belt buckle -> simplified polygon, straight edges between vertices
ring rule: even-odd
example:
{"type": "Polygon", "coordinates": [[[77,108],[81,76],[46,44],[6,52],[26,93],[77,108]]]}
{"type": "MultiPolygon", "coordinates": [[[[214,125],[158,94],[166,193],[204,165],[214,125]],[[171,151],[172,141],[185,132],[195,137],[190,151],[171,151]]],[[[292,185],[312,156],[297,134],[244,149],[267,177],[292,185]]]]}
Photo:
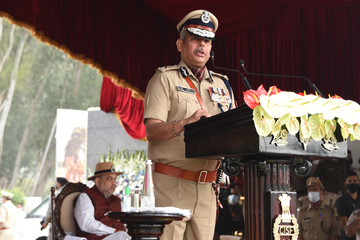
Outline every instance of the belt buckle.
{"type": "Polygon", "coordinates": [[[206,182],[207,172],[208,171],[200,171],[199,180],[198,178],[198,183],[205,183],[206,182]],[[202,174],[205,173],[205,176],[203,181],[201,181],[202,177],[202,174]]]}

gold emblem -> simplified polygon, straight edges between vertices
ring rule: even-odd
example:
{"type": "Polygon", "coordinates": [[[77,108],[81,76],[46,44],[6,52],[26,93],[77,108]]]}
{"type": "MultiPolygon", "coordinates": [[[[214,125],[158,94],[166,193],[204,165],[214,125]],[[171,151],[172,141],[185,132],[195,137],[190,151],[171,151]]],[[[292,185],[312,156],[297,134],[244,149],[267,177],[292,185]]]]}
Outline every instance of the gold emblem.
{"type": "Polygon", "coordinates": [[[290,213],[290,203],[291,197],[287,194],[283,194],[278,198],[281,204],[282,210],[282,214],[278,214],[280,215],[275,219],[274,227],[273,228],[274,240],[281,240],[281,237],[291,237],[291,240],[296,240],[298,239],[299,229],[296,217],[294,216],[295,215],[290,213]]]}
{"type": "Polygon", "coordinates": [[[288,134],[287,130],[285,129],[281,129],[279,133],[278,134],[274,136],[273,141],[272,139],[271,144],[274,144],[279,147],[282,146],[288,145],[287,144],[288,142],[286,141],[288,134]]]}
{"type": "Polygon", "coordinates": [[[323,139],[324,143],[322,145],[325,149],[329,151],[338,150],[339,148],[337,144],[337,141],[335,136],[333,135],[329,137],[324,137],[323,139]]]}

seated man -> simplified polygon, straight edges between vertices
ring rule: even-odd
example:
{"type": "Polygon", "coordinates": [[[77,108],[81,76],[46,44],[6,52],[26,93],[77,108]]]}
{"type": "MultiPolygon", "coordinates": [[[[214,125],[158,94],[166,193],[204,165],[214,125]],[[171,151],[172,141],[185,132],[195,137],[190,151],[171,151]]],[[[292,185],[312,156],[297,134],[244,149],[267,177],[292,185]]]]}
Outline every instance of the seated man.
{"type": "Polygon", "coordinates": [[[320,239],[325,239],[334,240],[340,238],[340,229],[339,222],[337,219],[337,212],[335,208],[330,206],[323,203],[322,198],[324,187],[318,178],[310,177],[306,182],[310,204],[304,206],[299,209],[297,218],[299,226],[299,240],[320,239]]]}
{"type": "Polygon", "coordinates": [[[116,185],[117,176],[123,173],[121,172],[116,172],[112,162],[103,162],[96,164],[94,176],[88,178],[88,180],[95,180],[95,185],[91,188],[86,190],[78,196],[74,210],[74,216],[76,220],[76,224],[77,236],[86,238],[89,240],[96,240],[100,239],[111,240],[127,240],[131,239],[129,235],[126,232],[125,226],[119,221],[111,219],[103,215],[110,211],[117,212],[121,211],[121,202],[119,198],[113,195],[116,185]]]}

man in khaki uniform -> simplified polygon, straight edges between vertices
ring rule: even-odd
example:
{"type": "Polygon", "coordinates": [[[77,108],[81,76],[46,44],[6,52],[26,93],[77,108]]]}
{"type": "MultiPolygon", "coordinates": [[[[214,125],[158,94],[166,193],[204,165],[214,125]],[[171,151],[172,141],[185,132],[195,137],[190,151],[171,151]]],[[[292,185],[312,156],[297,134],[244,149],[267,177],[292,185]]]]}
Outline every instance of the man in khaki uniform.
{"type": "Polygon", "coordinates": [[[297,218],[299,226],[299,240],[308,240],[312,239],[321,240],[334,240],[339,239],[340,235],[340,226],[337,217],[338,216],[335,208],[325,204],[322,202],[321,198],[323,194],[324,188],[320,180],[314,177],[310,177],[307,181],[308,196],[310,201],[309,205],[301,207],[298,211],[298,215],[297,218]]]}
{"type": "Polygon", "coordinates": [[[191,217],[180,221],[174,221],[171,225],[166,225],[162,239],[171,240],[187,239],[192,240],[208,240],[213,238],[216,218],[216,199],[212,184],[216,179],[218,161],[207,159],[193,159],[185,157],[185,146],[183,133],[185,125],[198,121],[203,117],[209,117],[234,108],[233,92],[228,85],[227,78],[223,75],[214,73],[208,70],[205,65],[209,58],[213,40],[218,26],[218,21],[214,15],[204,10],[196,10],[185,16],[177,26],[180,36],[176,43],[177,49],[181,54],[181,62],[177,65],[158,69],[148,84],[145,99],[144,122],[146,126],[147,138],[149,142],[148,149],[148,156],[155,163],[154,170],[154,183],[155,203],[157,207],[171,206],[191,210],[191,217]]]}
{"type": "Polygon", "coordinates": [[[14,228],[16,220],[17,213],[17,209],[16,207],[11,201],[14,195],[13,194],[6,191],[1,191],[1,198],[2,204],[0,208],[0,239],[3,240],[12,240],[14,236],[14,228]]]}

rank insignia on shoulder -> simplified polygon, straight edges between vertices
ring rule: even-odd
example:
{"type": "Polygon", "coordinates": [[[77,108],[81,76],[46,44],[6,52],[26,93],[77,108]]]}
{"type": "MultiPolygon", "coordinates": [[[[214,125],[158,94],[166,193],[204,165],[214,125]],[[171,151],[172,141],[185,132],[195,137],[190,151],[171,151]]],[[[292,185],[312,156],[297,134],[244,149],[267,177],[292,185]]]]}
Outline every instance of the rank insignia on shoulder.
{"type": "Polygon", "coordinates": [[[165,72],[169,70],[177,69],[177,65],[171,65],[173,66],[167,66],[159,67],[158,66],[157,71],[165,72]]]}
{"type": "Polygon", "coordinates": [[[184,78],[189,76],[189,74],[186,68],[187,67],[181,66],[179,70],[181,74],[184,78]]]}
{"type": "Polygon", "coordinates": [[[220,77],[227,79],[225,80],[229,80],[227,76],[222,74],[213,72],[214,71],[209,70],[209,75],[210,73],[211,77],[216,76],[222,78],[220,77]]]}

